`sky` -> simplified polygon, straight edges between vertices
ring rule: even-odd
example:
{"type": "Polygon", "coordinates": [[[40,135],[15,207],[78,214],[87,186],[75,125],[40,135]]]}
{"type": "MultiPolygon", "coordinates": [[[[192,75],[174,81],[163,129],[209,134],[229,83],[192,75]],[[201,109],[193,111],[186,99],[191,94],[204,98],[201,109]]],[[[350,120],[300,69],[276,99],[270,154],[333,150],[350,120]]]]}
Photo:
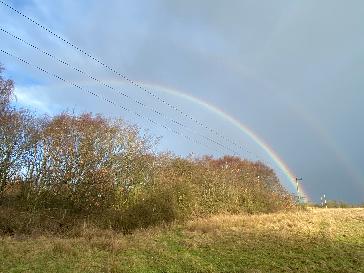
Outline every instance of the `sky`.
{"type": "Polygon", "coordinates": [[[169,150],[180,155],[214,155],[235,154],[244,158],[263,161],[274,169],[285,187],[291,192],[295,190],[292,180],[296,176],[302,178],[300,189],[304,191],[308,200],[318,201],[323,193],[329,199],[358,203],[364,201],[364,113],[362,106],[364,99],[364,1],[309,0],[273,1],[152,0],[92,1],[9,0],[5,2],[91,55],[121,75],[114,73],[2,4],[0,4],[0,49],[23,59],[33,65],[27,65],[0,51],[0,61],[6,68],[5,75],[16,82],[16,104],[31,109],[38,114],[54,115],[63,111],[102,113],[107,116],[122,118],[154,136],[162,136],[157,150],[169,150]],[[60,80],[32,67],[38,66],[65,80],[60,80]],[[12,34],[37,47],[38,51],[4,32],[12,34]],[[41,52],[46,52],[70,66],[67,66],[41,52]],[[87,91],[100,95],[95,97],[87,91]]]}

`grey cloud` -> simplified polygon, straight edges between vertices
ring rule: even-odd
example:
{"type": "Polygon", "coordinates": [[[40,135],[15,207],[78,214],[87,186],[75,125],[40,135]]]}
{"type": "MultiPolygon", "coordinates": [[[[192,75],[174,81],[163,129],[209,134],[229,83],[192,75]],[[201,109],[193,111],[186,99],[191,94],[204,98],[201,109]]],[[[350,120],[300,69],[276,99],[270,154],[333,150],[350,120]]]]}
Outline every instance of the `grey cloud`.
{"type": "MultiPolygon", "coordinates": [[[[22,10],[133,79],[171,86],[217,105],[253,129],[266,140],[297,174],[304,177],[307,190],[315,199],[324,190],[329,197],[359,202],[363,200],[363,146],[360,140],[364,138],[363,122],[364,118],[361,103],[364,99],[362,74],[364,62],[362,54],[364,43],[363,3],[359,1],[344,2],[338,1],[190,1],[91,1],[56,1],[36,0],[33,4],[19,5],[22,10]],[[350,175],[351,171],[344,162],[348,162],[357,174],[355,179],[350,175]],[[320,130],[326,132],[326,139],[321,136],[320,130]],[[337,153],[344,155],[342,160],[337,153]]],[[[8,72],[21,82],[21,87],[28,88],[32,79],[44,83],[38,98],[55,105],[54,109],[65,107],[106,113],[114,115],[121,114],[147,128],[145,123],[125,113],[115,110],[93,98],[82,95],[71,88],[55,88],[58,82],[21,65],[17,65],[9,58],[1,56],[0,60],[9,68],[8,72]]],[[[0,6],[0,23],[12,31],[101,79],[120,80],[119,78],[29,23],[0,6]]],[[[80,82],[87,81],[84,77],[15,42],[0,33],[1,46],[29,59],[69,80],[80,82]]],[[[176,99],[175,103],[202,119],[211,126],[229,134],[232,139],[248,144],[251,150],[266,157],[263,152],[238,130],[209,112],[200,111],[194,106],[176,99]]],[[[197,147],[158,129],[154,129],[153,133],[166,136],[161,145],[182,153],[188,153],[197,147]]],[[[124,86],[125,92],[161,109],[173,117],[181,118],[135,88],[124,86]]],[[[88,84],[92,88],[124,105],[147,114],[144,110],[98,86],[88,84]]]]}

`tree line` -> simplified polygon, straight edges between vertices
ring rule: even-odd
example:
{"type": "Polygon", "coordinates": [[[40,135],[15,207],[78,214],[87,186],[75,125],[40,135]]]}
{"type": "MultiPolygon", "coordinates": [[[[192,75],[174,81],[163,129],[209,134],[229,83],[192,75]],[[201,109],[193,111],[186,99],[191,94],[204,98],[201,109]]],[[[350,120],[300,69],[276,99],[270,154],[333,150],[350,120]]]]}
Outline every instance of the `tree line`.
{"type": "Polygon", "coordinates": [[[11,230],[24,229],[28,218],[21,219],[15,224],[13,219],[21,210],[32,214],[33,220],[51,215],[62,226],[61,222],[66,220],[76,226],[78,222],[73,219],[92,219],[94,224],[100,226],[107,225],[112,228],[126,230],[167,222],[218,213],[267,212],[293,208],[295,204],[294,199],[281,185],[273,170],[260,162],[254,162],[231,156],[216,158],[211,156],[182,158],[169,152],[156,153],[155,148],[159,140],[144,133],[136,126],[128,124],[121,119],[110,119],[103,116],[86,113],[78,115],[67,112],[53,116],[38,116],[25,109],[20,109],[12,104],[14,97],[14,82],[3,77],[1,66],[0,74],[0,206],[5,213],[0,218],[0,230],[11,230]]]}

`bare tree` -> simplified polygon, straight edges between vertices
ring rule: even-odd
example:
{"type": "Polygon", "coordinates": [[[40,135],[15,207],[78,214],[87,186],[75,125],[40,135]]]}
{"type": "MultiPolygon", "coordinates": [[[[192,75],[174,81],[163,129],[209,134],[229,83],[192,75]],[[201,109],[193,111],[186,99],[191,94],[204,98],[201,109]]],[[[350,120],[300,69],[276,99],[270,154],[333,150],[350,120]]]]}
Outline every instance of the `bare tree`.
{"type": "Polygon", "coordinates": [[[0,63],[0,115],[7,109],[8,109],[10,102],[12,95],[13,97],[14,86],[14,82],[11,80],[6,80],[2,77],[2,73],[4,70],[3,66],[0,63]]]}

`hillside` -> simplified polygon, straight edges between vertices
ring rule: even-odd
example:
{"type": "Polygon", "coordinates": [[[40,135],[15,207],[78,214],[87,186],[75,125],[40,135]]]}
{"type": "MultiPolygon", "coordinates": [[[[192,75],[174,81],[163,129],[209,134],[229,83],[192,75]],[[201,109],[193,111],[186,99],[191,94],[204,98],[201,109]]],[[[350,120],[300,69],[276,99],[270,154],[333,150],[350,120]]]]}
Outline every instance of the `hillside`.
{"type": "Polygon", "coordinates": [[[316,209],[308,211],[254,215],[238,215],[234,216],[224,215],[190,221],[184,224],[174,224],[164,227],[158,227],[137,231],[131,235],[123,235],[108,231],[100,231],[85,226],[82,236],[65,238],[49,236],[33,237],[18,236],[1,238],[0,249],[0,272],[364,272],[364,209],[316,209]]]}

